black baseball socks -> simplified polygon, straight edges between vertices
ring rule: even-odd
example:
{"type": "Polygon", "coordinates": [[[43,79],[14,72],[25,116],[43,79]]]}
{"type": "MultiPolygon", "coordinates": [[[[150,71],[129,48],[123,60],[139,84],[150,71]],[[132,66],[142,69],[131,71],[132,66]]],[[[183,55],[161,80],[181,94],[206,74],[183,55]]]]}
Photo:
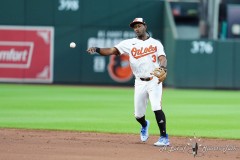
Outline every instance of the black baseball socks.
{"type": "Polygon", "coordinates": [[[146,127],[147,125],[145,118],[145,116],[144,116],[140,118],[136,118],[136,120],[143,126],[141,127],[146,127]]]}
{"type": "Polygon", "coordinates": [[[166,120],[164,112],[161,110],[156,110],[158,111],[154,111],[156,120],[159,128],[160,130],[160,136],[166,137],[166,120]]]}

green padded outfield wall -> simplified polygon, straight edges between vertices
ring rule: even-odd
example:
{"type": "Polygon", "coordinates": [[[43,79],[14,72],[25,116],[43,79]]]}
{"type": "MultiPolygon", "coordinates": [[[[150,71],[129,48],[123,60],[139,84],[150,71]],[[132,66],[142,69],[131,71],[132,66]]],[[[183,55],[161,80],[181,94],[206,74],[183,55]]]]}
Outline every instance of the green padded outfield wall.
{"type": "Polygon", "coordinates": [[[233,79],[234,88],[236,88],[240,89],[240,41],[235,41],[234,44],[234,53],[235,53],[233,57],[234,61],[233,59],[234,65],[234,81],[233,79]]]}
{"type": "Polygon", "coordinates": [[[209,40],[198,40],[200,39],[192,40],[181,40],[179,39],[175,41],[174,58],[174,87],[185,88],[216,88],[235,89],[240,88],[240,41],[234,40],[217,41],[209,40]]]}
{"type": "Polygon", "coordinates": [[[25,23],[25,0],[1,0],[0,5],[0,25],[24,25],[25,23]]]}
{"type": "MultiPolygon", "coordinates": [[[[216,57],[216,87],[219,88],[233,88],[234,86],[234,79],[235,75],[234,71],[235,69],[234,65],[235,65],[234,57],[236,53],[235,54],[234,47],[235,43],[232,41],[217,41],[216,45],[216,49],[215,54],[217,54],[216,57]]],[[[237,63],[239,63],[238,61],[237,63]]]]}
{"type": "Polygon", "coordinates": [[[175,77],[175,86],[182,87],[202,87],[206,88],[214,86],[215,82],[215,72],[216,68],[215,63],[215,56],[216,56],[214,52],[214,42],[210,41],[188,40],[176,40],[176,46],[175,51],[176,55],[175,60],[175,71],[174,69],[175,77]]]}
{"type": "Polygon", "coordinates": [[[54,83],[103,84],[132,85],[133,83],[133,76],[129,72],[129,65],[127,62],[127,57],[113,58],[96,55],[91,56],[86,53],[86,49],[90,46],[110,47],[122,40],[126,38],[131,38],[135,36],[131,28],[129,28],[129,24],[134,18],[139,17],[145,18],[148,25],[149,31],[153,37],[161,40],[163,36],[162,30],[163,22],[163,1],[147,0],[123,0],[119,1],[109,0],[1,0],[0,4],[0,25],[34,26],[54,26],[54,83]],[[69,48],[69,43],[73,41],[78,46],[74,49],[69,48]],[[118,65],[114,67],[113,62],[118,65]],[[121,73],[123,72],[128,73],[124,75],[121,73]]]}

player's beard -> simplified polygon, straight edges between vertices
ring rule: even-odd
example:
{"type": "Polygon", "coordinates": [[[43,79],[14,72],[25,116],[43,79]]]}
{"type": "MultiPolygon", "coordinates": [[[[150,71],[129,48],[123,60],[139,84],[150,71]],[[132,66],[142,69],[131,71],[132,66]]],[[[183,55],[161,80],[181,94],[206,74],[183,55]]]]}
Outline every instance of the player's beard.
{"type": "Polygon", "coordinates": [[[142,31],[137,31],[139,32],[135,32],[138,39],[142,39],[143,40],[146,35],[146,32],[144,31],[140,32],[142,31]]]}

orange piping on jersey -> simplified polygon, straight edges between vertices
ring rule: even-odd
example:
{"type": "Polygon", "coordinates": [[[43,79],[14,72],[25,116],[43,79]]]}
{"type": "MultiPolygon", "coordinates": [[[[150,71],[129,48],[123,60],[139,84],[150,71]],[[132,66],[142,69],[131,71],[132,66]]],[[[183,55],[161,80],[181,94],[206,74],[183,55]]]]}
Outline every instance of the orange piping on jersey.
{"type": "Polygon", "coordinates": [[[157,50],[157,46],[154,46],[150,45],[150,46],[145,48],[141,47],[140,49],[135,48],[137,47],[132,48],[131,53],[133,57],[137,59],[148,55],[151,54],[155,53],[157,50]]]}

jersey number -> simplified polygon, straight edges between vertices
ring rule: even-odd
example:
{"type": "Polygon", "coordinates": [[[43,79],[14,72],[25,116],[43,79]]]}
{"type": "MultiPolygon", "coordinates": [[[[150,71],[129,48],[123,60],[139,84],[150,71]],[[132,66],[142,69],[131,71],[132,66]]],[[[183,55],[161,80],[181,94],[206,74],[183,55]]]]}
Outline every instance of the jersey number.
{"type": "Polygon", "coordinates": [[[152,60],[155,64],[156,60],[156,55],[152,55],[152,60]]]}

